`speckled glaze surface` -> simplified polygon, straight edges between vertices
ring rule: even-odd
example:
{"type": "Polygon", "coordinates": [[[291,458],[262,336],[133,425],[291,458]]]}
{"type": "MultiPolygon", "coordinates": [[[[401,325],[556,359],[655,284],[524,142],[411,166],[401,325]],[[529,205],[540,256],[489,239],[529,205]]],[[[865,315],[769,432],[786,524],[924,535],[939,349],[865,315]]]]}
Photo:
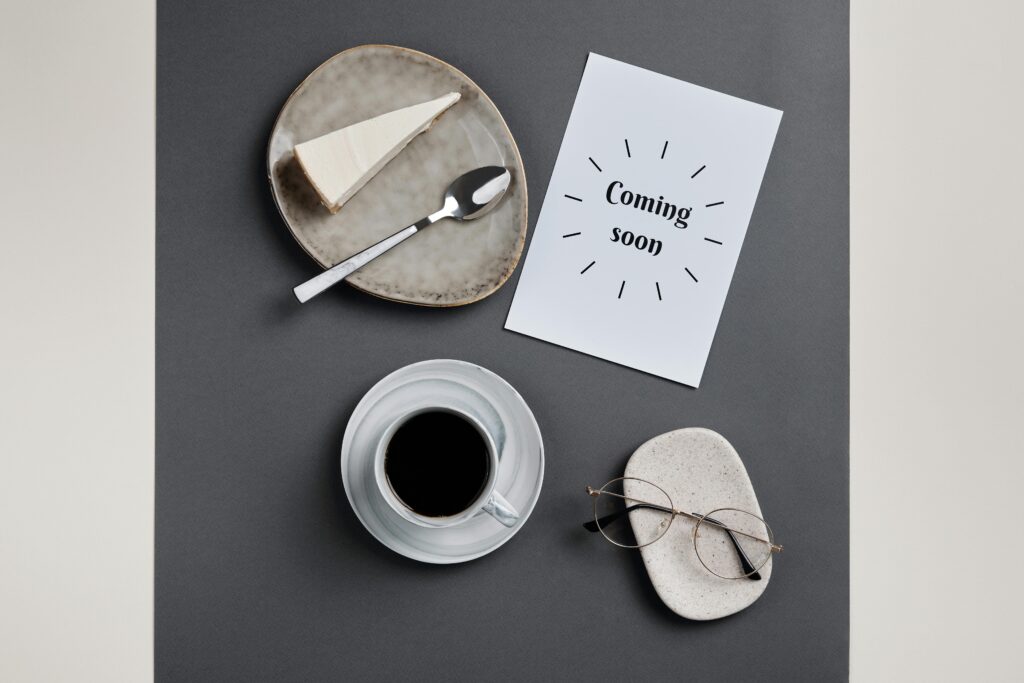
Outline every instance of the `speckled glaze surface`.
{"type": "Polygon", "coordinates": [[[431,306],[457,306],[480,300],[497,290],[513,272],[523,250],[527,227],[527,191],[522,162],[511,134],[496,107],[477,85],[454,67],[423,53],[395,46],[371,45],[352,48],[332,57],[308,76],[288,98],[273,128],[268,148],[268,173],[273,197],[292,235],[321,267],[330,267],[441,207],[447,184],[463,173],[483,165],[504,165],[514,176],[506,198],[488,215],[467,223],[439,222],[351,275],[345,282],[376,296],[401,302],[431,306]],[[433,99],[449,92],[459,92],[462,99],[440,117],[429,130],[414,139],[334,215],[324,208],[299,168],[292,151],[295,144],[388,111],[433,99]]]}
{"type": "MultiPolygon", "coordinates": [[[[671,496],[675,508],[702,513],[725,507],[739,508],[763,517],[751,483],[738,453],[722,435],[708,429],[688,428],[666,433],[649,440],[636,450],[627,464],[625,476],[648,480],[662,487],[671,496]]],[[[691,620],[709,620],[724,617],[746,608],[759,598],[769,584],[772,568],[771,558],[759,571],[762,581],[722,579],[708,572],[697,559],[693,543],[694,521],[684,516],[677,516],[662,539],[640,549],[646,569],[658,595],[673,612],[691,620]]]]}

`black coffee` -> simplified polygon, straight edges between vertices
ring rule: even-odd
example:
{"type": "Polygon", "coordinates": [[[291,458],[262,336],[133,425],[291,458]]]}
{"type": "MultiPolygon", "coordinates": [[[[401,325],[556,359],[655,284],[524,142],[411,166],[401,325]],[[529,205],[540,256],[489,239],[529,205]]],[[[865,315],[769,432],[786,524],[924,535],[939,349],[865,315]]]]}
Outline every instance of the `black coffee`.
{"type": "Polygon", "coordinates": [[[450,516],[464,511],[479,497],[489,477],[490,460],[486,442],[475,426],[459,415],[444,411],[431,411],[418,414],[404,422],[393,435],[386,449],[384,469],[393,492],[408,508],[421,515],[433,517],[450,516]]]}

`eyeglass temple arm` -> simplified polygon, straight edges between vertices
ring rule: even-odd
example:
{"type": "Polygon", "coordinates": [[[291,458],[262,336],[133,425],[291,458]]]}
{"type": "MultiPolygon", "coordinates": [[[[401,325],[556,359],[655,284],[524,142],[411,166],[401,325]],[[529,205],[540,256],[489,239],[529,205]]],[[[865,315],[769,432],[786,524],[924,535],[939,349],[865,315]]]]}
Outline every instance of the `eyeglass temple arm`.
{"type": "Polygon", "coordinates": [[[738,542],[731,529],[715,519],[695,513],[685,513],[653,504],[639,503],[582,524],[589,532],[599,532],[601,526],[606,526],[616,521],[632,511],[638,509],[650,509],[665,512],[671,514],[683,514],[701,519],[717,526],[726,531],[739,558],[741,566],[748,579],[756,581],[762,578],[753,566],[748,557],[738,542]]]}
{"type": "Polygon", "coordinates": [[[665,512],[670,514],[674,513],[671,509],[652,504],[638,503],[638,504],[624,508],[599,518],[587,522],[583,524],[584,528],[591,532],[599,532],[601,526],[605,526],[614,522],[621,518],[630,512],[637,509],[650,509],[665,512]]]}

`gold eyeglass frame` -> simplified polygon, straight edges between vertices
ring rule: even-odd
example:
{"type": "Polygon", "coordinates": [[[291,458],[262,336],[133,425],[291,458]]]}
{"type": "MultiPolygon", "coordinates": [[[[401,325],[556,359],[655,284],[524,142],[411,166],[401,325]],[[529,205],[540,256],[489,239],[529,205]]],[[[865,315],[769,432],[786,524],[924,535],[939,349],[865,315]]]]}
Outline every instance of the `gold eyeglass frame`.
{"type": "Polygon", "coordinates": [[[666,535],[674,519],[678,516],[683,516],[697,521],[692,534],[692,542],[695,555],[703,567],[713,575],[726,580],[738,580],[748,578],[765,566],[774,554],[783,552],[783,546],[774,543],[774,535],[770,527],[763,518],[748,511],[737,508],[727,507],[717,508],[705,514],[684,511],[676,508],[670,496],[664,489],[650,481],[635,477],[622,476],[608,481],[599,490],[587,485],[586,493],[593,498],[594,519],[597,529],[607,541],[619,547],[631,549],[638,549],[654,544],[666,535]],[[624,501],[637,503],[663,510],[670,515],[668,523],[660,534],[652,540],[638,545],[625,545],[614,540],[605,533],[599,521],[598,500],[601,495],[607,495],[623,499],[624,501]],[[702,523],[767,544],[770,550],[759,566],[753,567],[753,571],[739,576],[724,576],[716,572],[707,565],[697,547],[698,532],[702,523]],[[612,484],[626,480],[637,481],[653,487],[662,493],[669,502],[668,508],[652,502],[629,497],[606,490],[612,484]],[[760,521],[764,526],[768,536],[767,540],[714,521],[712,515],[722,511],[734,511],[748,515],[760,521]]]}

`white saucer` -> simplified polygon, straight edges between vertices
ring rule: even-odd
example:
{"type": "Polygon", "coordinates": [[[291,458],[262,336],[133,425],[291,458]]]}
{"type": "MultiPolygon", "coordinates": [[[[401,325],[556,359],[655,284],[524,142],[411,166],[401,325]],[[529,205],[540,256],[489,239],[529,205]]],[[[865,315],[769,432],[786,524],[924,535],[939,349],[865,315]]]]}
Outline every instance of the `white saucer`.
{"type": "Polygon", "coordinates": [[[504,544],[525,524],[540,494],[544,468],[543,442],[535,418],[520,394],[499,376],[479,366],[462,361],[438,359],[420,362],[399,369],[382,379],[366,393],[350,417],[343,440],[340,463],[345,491],[356,516],[375,538],[394,551],[416,560],[439,564],[464,562],[483,556],[504,544]],[[507,528],[483,512],[461,524],[446,528],[426,528],[412,523],[399,516],[383,499],[374,480],[374,455],[377,442],[387,426],[400,416],[415,409],[434,405],[440,399],[479,420],[493,436],[501,461],[496,488],[521,514],[515,527],[507,528]]]}

